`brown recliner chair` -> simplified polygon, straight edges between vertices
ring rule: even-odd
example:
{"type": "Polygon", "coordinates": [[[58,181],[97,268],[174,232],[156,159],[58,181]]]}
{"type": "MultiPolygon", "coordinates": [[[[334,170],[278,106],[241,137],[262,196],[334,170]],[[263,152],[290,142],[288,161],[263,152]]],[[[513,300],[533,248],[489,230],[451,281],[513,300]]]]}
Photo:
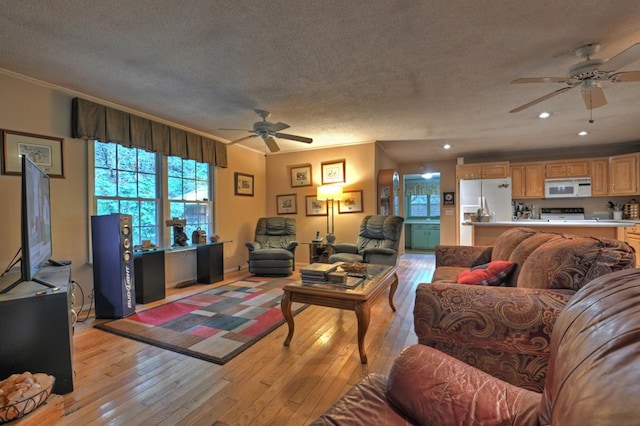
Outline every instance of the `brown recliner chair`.
{"type": "Polygon", "coordinates": [[[576,293],[558,317],[553,328],[548,373],[542,394],[514,386],[428,346],[414,345],[404,350],[394,363],[389,376],[370,375],[356,385],[314,424],[319,425],[346,425],[367,424],[374,420],[376,424],[463,425],[627,425],[640,423],[640,331],[640,269],[635,268],[610,273],[592,281],[576,293]]]}

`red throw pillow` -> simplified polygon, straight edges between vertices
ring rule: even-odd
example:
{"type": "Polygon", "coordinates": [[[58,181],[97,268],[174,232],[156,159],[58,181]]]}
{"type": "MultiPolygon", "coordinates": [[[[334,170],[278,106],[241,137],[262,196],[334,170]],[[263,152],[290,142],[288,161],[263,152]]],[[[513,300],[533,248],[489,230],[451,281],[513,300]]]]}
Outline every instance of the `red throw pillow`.
{"type": "Polygon", "coordinates": [[[515,262],[505,261],[491,261],[491,262],[471,268],[471,269],[463,272],[458,275],[456,282],[462,284],[493,286],[501,285],[505,282],[508,275],[515,266],[515,262]]]}

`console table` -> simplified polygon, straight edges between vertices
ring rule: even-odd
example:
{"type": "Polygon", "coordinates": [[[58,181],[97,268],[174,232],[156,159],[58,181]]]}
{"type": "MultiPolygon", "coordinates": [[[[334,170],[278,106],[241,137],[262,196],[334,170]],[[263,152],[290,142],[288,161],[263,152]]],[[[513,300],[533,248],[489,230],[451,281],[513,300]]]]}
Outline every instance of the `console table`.
{"type": "MultiPolygon", "coordinates": [[[[63,394],[73,391],[72,343],[73,325],[76,316],[72,309],[71,266],[46,266],[37,274],[37,278],[58,287],[57,291],[31,281],[21,283],[5,294],[0,294],[0,381],[13,374],[28,371],[35,373],[41,372],[53,375],[56,379],[52,393],[63,394]]],[[[12,273],[0,278],[0,290],[6,288],[18,278],[20,274],[12,273]]]]}

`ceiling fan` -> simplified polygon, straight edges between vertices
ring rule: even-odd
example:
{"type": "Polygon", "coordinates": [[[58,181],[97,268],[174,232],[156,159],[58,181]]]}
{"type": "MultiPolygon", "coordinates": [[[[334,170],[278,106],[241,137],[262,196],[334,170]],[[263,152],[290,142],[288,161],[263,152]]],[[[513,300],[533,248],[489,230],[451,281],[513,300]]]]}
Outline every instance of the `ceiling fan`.
{"type": "Polygon", "coordinates": [[[609,81],[613,83],[640,82],[640,71],[627,71],[617,72],[618,69],[639,59],[640,59],[640,43],[635,44],[608,60],[592,59],[591,56],[600,51],[601,43],[591,43],[576,49],[575,55],[581,58],[587,58],[568,69],[568,77],[544,77],[522,78],[514,80],[511,84],[530,83],[563,83],[567,85],[510,111],[510,113],[516,113],[579,86],[586,108],[590,110],[606,105],[607,101],[601,83],[603,81],[609,81]]]}
{"type": "Polygon", "coordinates": [[[254,122],[252,130],[223,128],[218,130],[231,130],[242,131],[252,133],[252,134],[233,141],[226,145],[232,145],[258,136],[262,138],[269,149],[271,153],[281,151],[274,138],[286,139],[310,144],[313,140],[309,138],[285,133],[281,133],[281,131],[290,127],[288,124],[280,122],[272,123],[265,120],[271,115],[268,111],[257,109],[253,109],[262,119],[262,121],[254,122]]]}

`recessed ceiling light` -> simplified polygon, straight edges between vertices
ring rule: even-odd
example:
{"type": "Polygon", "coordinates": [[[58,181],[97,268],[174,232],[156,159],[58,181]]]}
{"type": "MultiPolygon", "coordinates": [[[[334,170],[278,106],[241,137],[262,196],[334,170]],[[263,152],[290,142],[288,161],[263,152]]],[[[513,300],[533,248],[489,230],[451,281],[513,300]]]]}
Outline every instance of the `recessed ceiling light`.
{"type": "Polygon", "coordinates": [[[580,136],[585,136],[589,134],[589,132],[587,131],[583,131],[585,130],[581,131],[577,134],[580,136]]]}
{"type": "Polygon", "coordinates": [[[538,117],[544,119],[544,118],[548,118],[551,114],[548,112],[541,112],[538,117]]]}
{"type": "Polygon", "coordinates": [[[451,145],[450,144],[446,144],[442,147],[445,149],[450,149],[451,147],[451,145]]]}

